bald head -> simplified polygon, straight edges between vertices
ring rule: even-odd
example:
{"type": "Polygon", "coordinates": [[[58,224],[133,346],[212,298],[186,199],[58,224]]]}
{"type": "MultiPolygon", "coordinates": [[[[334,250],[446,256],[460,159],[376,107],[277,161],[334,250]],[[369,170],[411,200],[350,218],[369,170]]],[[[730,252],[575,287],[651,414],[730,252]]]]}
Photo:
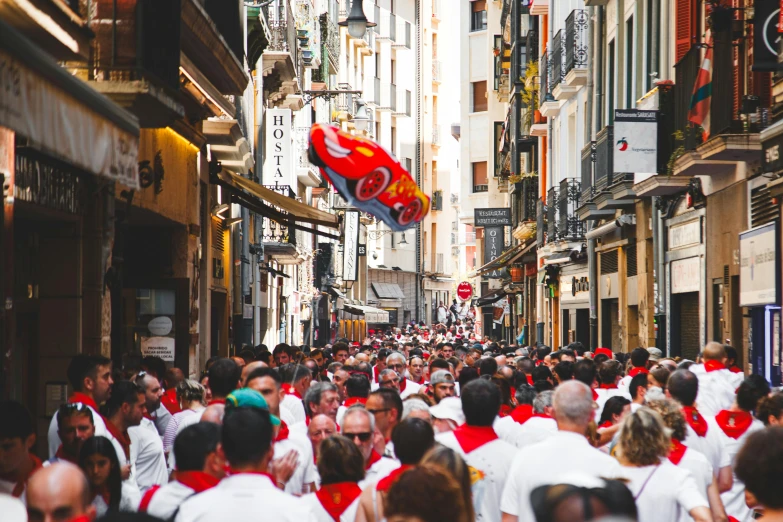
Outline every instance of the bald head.
{"type": "Polygon", "coordinates": [[[363,353],[359,353],[354,356],[355,361],[365,362],[369,363],[370,359],[368,355],[363,353]]]}
{"type": "Polygon", "coordinates": [[[703,353],[703,360],[711,360],[715,361],[724,362],[726,358],[726,352],[724,347],[722,344],[715,342],[709,342],[705,347],[703,353]]]}
{"type": "Polygon", "coordinates": [[[268,367],[268,365],[261,361],[254,361],[245,365],[242,369],[241,376],[241,380],[244,385],[246,385],[247,376],[257,368],[268,367]]]}
{"type": "Polygon", "coordinates": [[[585,384],[579,381],[573,380],[569,380],[564,382],[558,386],[555,392],[553,402],[554,412],[554,416],[560,427],[566,426],[585,430],[593,417],[593,402],[591,389],[585,384]]]}
{"type": "Polygon", "coordinates": [[[91,504],[91,497],[89,485],[83,472],[75,465],[68,462],[60,461],[49,466],[42,468],[32,475],[28,483],[26,493],[27,510],[29,519],[45,521],[67,520],[87,514],[91,519],[95,514],[95,509],[91,504]]]}
{"type": "Polygon", "coordinates": [[[222,425],[224,415],[225,411],[225,404],[212,404],[205,409],[203,413],[201,418],[201,422],[210,422],[215,424],[222,425]]]}
{"type": "Polygon", "coordinates": [[[167,370],[166,375],[166,383],[169,388],[173,388],[185,379],[185,375],[181,369],[174,367],[167,370]]]}

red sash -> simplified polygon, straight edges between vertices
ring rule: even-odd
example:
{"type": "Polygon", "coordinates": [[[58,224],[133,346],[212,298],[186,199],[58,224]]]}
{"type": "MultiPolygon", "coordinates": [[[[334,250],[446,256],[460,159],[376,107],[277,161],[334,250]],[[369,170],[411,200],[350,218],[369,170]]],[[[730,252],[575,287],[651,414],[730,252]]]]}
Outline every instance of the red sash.
{"type": "Polygon", "coordinates": [[[533,416],[534,410],[532,405],[519,405],[512,411],[510,415],[513,420],[519,424],[523,424],[533,416]]]}
{"type": "Polygon", "coordinates": [[[384,493],[388,491],[393,484],[397,481],[401,474],[408,470],[414,467],[411,465],[407,465],[403,464],[398,468],[394,470],[388,475],[379,481],[376,486],[376,490],[384,493]]]}
{"type": "Polygon", "coordinates": [[[281,420],[281,425],[276,437],[275,436],[274,442],[278,442],[284,440],[285,440],[289,437],[290,431],[286,423],[281,420]]]}
{"type": "MultiPolygon", "coordinates": [[[[126,459],[130,460],[130,446],[131,442],[127,431],[123,433],[118,430],[113,424],[112,422],[107,420],[106,424],[106,428],[110,433],[121,445],[126,457],[126,459]]],[[[120,462],[121,466],[125,463],[121,463],[120,462]]]]}
{"type": "Polygon", "coordinates": [[[379,370],[377,365],[373,367],[374,382],[378,383],[379,381],[379,376],[380,370],[379,370]]]}
{"type": "Polygon", "coordinates": [[[333,519],[336,522],[340,522],[340,517],[346,510],[361,494],[362,490],[355,482],[343,482],[334,484],[324,485],[316,492],[316,496],[322,506],[333,519]]]}
{"type": "Polygon", "coordinates": [[[650,372],[646,369],[648,368],[640,367],[633,367],[628,373],[629,376],[633,378],[637,375],[642,374],[647,374],[650,372]]]}
{"type": "Polygon", "coordinates": [[[686,420],[696,434],[700,437],[704,437],[708,430],[708,425],[705,419],[701,415],[695,407],[691,406],[683,406],[682,410],[686,420]]]}
{"type": "Polygon", "coordinates": [[[380,454],[375,450],[373,449],[369,460],[366,464],[365,466],[365,470],[369,470],[373,464],[374,465],[377,462],[382,458],[380,454]]]}
{"type": "Polygon", "coordinates": [[[497,434],[491,426],[482,427],[478,426],[470,426],[466,424],[457,428],[452,432],[464,453],[467,454],[494,440],[498,439],[497,434]]]}
{"type": "Polygon", "coordinates": [[[368,398],[358,397],[350,397],[345,400],[344,405],[347,408],[355,404],[359,404],[366,405],[367,399],[368,398]]]}
{"type": "Polygon", "coordinates": [[[178,471],[176,474],[176,481],[188,487],[198,494],[214,487],[221,481],[218,478],[201,471],[178,471]]]}
{"type": "Polygon", "coordinates": [[[722,362],[713,360],[708,360],[704,362],[704,367],[706,372],[710,372],[719,370],[726,369],[726,366],[722,362]]]}
{"type": "Polygon", "coordinates": [[[675,439],[672,439],[671,449],[668,458],[674,465],[678,465],[682,459],[687,449],[681,442],[675,439]]]}
{"type": "Polygon", "coordinates": [[[752,415],[748,412],[742,411],[735,411],[722,410],[714,417],[719,426],[726,435],[736,440],[745,433],[752,423],[753,419],[752,415]]]}
{"type": "Polygon", "coordinates": [[[18,480],[16,480],[15,476],[7,474],[0,474],[0,479],[10,482],[16,481],[16,483],[11,493],[12,496],[19,499],[24,492],[29,479],[36,471],[42,467],[43,463],[38,457],[31,453],[28,453],[29,458],[33,461],[33,466],[29,473],[24,477],[18,480]]]}

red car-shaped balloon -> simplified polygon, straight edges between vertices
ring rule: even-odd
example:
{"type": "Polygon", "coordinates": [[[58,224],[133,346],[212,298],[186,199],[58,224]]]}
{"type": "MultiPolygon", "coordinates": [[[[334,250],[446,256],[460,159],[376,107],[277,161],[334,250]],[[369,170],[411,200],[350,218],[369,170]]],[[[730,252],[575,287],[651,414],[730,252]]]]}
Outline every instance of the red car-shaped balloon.
{"type": "Polygon", "coordinates": [[[322,173],[350,204],[381,219],[391,228],[398,231],[406,230],[414,223],[420,221],[430,208],[430,198],[421,191],[411,176],[392,155],[373,141],[344,132],[333,126],[313,124],[310,134],[310,145],[308,151],[310,162],[319,167],[322,173]]]}

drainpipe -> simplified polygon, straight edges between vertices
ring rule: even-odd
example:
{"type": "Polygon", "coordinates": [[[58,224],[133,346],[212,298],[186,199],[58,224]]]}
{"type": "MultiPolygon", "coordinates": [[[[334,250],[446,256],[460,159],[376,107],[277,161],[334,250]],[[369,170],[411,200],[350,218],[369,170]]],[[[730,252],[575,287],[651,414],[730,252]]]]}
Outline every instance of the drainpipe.
{"type": "MultiPolygon", "coordinates": [[[[587,67],[590,75],[594,68],[597,73],[593,77],[594,81],[595,99],[593,104],[592,96],[588,98],[588,104],[592,104],[592,111],[591,143],[595,143],[597,134],[602,123],[603,71],[603,58],[601,46],[603,39],[603,7],[591,8],[595,16],[595,23],[590,16],[590,42],[592,49],[588,54],[591,64],[587,67]]],[[[587,240],[589,293],[589,313],[590,343],[592,350],[599,346],[598,331],[598,316],[597,312],[598,300],[598,279],[597,260],[595,251],[596,245],[595,237],[587,240]]],[[[589,232],[593,229],[594,224],[591,220],[588,224],[589,232]]],[[[591,183],[595,183],[595,173],[593,168],[591,183]]]]}
{"type": "MultiPolygon", "coordinates": [[[[594,138],[593,119],[594,91],[593,56],[593,52],[588,52],[587,59],[587,104],[585,118],[585,141],[592,142],[594,138]]],[[[597,340],[592,337],[592,321],[594,306],[592,299],[592,288],[594,281],[590,271],[595,264],[595,243],[594,239],[587,239],[588,265],[588,277],[590,290],[589,295],[589,303],[590,317],[589,321],[590,349],[593,350],[597,345],[595,344],[597,340]]],[[[596,11],[594,7],[588,7],[588,37],[587,41],[591,51],[595,49],[595,32],[594,17],[596,11]]],[[[594,221],[586,220],[586,233],[588,234],[594,229],[594,221]]]]}
{"type": "MultiPolygon", "coordinates": [[[[421,2],[416,2],[415,7],[416,49],[416,83],[417,87],[416,122],[416,182],[417,186],[421,187],[422,181],[421,170],[422,172],[421,131],[422,107],[422,99],[421,95],[422,89],[421,58],[422,54],[421,35],[421,2]]],[[[415,307],[414,318],[417,324],[420,320],[421,298],[422,291],[421,270],[422,261],[421,257],[422,247],[422,241],[421,222],[417,222],[415,230],[415,278],[416,282],[415,287],[415,307]]]]}

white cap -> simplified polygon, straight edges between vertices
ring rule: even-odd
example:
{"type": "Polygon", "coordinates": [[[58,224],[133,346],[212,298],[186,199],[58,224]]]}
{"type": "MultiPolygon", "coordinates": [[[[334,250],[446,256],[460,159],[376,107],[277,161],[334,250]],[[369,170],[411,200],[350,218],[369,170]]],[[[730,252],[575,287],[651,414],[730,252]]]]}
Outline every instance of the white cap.
{"type": "Polygon", "coordinates": [[[440,401],[440,403],[430,408],[431,415],[435,418],[443,420],[453,420],[458,426],[465,423],[465,417],[462,410],[461,399],[454,397],[447,397],[440,401]]]}

